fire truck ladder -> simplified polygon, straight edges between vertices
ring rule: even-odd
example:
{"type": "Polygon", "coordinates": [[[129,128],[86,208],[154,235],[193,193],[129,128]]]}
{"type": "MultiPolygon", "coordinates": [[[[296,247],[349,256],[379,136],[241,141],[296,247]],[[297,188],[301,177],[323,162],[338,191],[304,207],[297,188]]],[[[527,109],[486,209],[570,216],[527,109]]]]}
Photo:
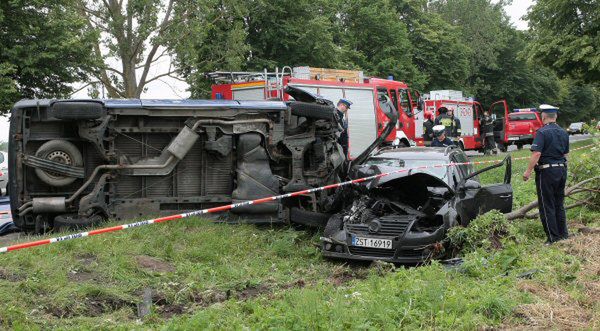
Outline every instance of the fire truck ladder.
{"type": "Polygon", "coordinates": [[[219,71],[208,73],[205,76],[217,84],[229,84],[259,81],[264,81],[264,98],[265,100],[273,98],[283,99],[283,91],[284,87],[283,80],[284,76],[292,76],[292,68],[288,66],[284,66],[282,69],[276,68],[274,72],[268,72],[266,69],[262,72],[233,72],[219,71]]]}

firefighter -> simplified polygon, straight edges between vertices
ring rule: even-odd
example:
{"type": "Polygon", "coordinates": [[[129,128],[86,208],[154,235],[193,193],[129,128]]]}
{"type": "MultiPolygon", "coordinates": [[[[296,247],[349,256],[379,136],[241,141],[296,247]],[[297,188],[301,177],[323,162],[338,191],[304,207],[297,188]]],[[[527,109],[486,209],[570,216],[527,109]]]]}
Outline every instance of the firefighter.
{"type": "Polygon", "coordinates": [[[433,136],[433,128],[434,124],[433,119],[433,115],[431,111],[426,111],[424,112],[423,133],[424,131],[423,136],[425,145],[430,145],[434,137],[433,136]]]}
{"type": "Polygon", "coordinates": [[[452,109],[447,108],[443,106],[437,109],[440,114],[435,120],[435,125],[444,125],[446,129],[446,137],[456,138],[460,137],[461,133],[461,125],[459,120],[454,117],[452,109]]]}
{"type": "Polygon", "coordinates": [[[492,117],[490,116],[489,111],[485,111],[480,119],[481,134],[483,138],[484,150],[484,154],[487,155],[491,154],[491,152],[497,153],[496,145],[494,139],[494,132],[493,127],[494,121],[492,117]]]}
{"type": "Polygon", "coordinates": [[[351,106],[353,102],[343,98],[338,101],[337,106],[338,117],[339,123],[342,129],[340,136],[338,139],[338,143],[342,146],[345,156],[348,157],[349,140],[348,135],[348,126],[347,113],[351,106]]]}
{"type": "Polygon", "coordinates": [[[446,135],[446,127],[442,125],[437,125],[433,127],[433,133],[434,137],[435,137],[431,143],[431,147],[445,147],[449,146],[454,145],[453,141],[448,137],[446,135]]]}
{"type": "Polygon", "coordinates": [[[569,134],[556,123],[558,108],[553,106],[544,104],[539,107],[542,114],[542,119],[544,126],[538,129],[531,147],[532,154],[527,169],[523,175],[524,182],[530,178],[532,172],[535,168],[535,180],[538,199],[538,206],[541,222],[547,237],[546,246],[554,242],[568,238],[568,234],[564,204],[564,191],[567,178],[567,158],[569,151],[569,134]]]}

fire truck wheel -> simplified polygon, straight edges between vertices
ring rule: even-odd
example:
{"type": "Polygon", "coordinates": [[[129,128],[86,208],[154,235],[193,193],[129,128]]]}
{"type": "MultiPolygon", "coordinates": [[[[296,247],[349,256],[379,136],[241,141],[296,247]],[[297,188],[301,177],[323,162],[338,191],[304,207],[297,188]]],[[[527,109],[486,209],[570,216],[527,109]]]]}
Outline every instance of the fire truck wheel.
{"type": "Polygon", "coordinates": [[[334,119],[334,114],[335,110],[333,107],[321,105],[313,103],[301,102],[293,102],[289,104],[292,115],[314,119],[321,119],[330,121],[334,119]]]}

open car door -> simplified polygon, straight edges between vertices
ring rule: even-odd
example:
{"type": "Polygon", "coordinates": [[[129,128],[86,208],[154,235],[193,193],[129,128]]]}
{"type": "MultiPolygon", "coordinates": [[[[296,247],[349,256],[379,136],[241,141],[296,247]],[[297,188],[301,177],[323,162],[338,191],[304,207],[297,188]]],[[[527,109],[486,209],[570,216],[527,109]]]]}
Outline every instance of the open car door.
{"type": "Polygon", "coordinates": [[[467,225],[469,221],[473,219],[479,215],[495,209],[503,213],[507,213],[512,211],[513,191],[511,183],[512,167],[512,160],[508,154],[501,163],[495,164],[472,173],[460,180],[456,190],[459,196],[459,201],[457,204],[457,208],[462,217],[463,225],[467,225]],[[482,173],[504,166],[505,170],[503,183],[482,186],[475,178],[482,173]]]}

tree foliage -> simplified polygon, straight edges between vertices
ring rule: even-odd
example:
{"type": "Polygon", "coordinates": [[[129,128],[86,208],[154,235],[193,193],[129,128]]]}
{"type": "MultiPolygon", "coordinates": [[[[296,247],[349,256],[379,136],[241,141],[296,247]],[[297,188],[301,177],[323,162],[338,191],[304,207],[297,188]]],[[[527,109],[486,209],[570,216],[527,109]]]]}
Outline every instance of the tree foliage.
{"type": "Polygon", "coordinates": [[[545,65],[555,70],[562,78],[566,76],[580,80],[586,83],[597,83],[600,79],[600,2],[596,0],[538,0],[532,8],[528,15],[529,23],[533,37],[528,54],[531,61],[545,65]]]}
{"type": "Polygon", "coordinates": [[[89,73],[94,66],[94,61],[89,55],[90,43],[95,35],[86,28],[85,23],[74,9],[74,2],[70,0],[13,0],[9,1],[0,1],[0,114],[7,112],[16,101],[22,98],[39,98],[68,97],[72,90],[71,83],[87,80],[89,73]]]}

